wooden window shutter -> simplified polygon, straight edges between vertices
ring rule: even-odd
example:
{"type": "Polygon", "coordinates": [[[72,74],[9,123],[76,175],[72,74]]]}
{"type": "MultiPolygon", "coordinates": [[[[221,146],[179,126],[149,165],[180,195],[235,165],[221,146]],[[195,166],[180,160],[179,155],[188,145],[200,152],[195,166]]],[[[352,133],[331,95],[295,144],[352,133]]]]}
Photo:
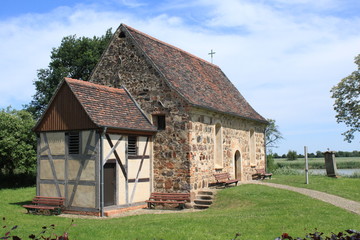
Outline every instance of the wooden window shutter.
{"type": "Polygon", "coordinates": [[[80,154],[80,136],[79,132],[69,132],[68,135],[68,148],[69,154],[80,154]]]}

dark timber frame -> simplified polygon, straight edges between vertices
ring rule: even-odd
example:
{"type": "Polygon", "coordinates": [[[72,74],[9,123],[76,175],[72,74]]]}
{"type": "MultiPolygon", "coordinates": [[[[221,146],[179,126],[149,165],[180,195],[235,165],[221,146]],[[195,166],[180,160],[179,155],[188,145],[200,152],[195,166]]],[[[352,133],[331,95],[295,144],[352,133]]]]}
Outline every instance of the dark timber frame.
{"type": "MultiPolygon", "coordinates": [[[[68,149],[68,136],[64,131],[65,137],[65,155],[53,155],[51,152],[48,138],[46,133],[40,133],[38,140],[38,160],[37,167],[38,165],[37,173],[37,195],[42,195],[40,188],[40,184],[50,184],[55,186],[57,197],[64,197],[66,200],[64,205],[65,205],[66,210],[85,211],[98,211],[100,204],[97,196],[95,199],[95,208],[90,208],[76,207],[72,206],[76,192],[79,186],[95,186],[95,191],[98,192],[99,186],[98,176],[99,168],[97,164],[95,164],[95,176],[94,180],[81,180],[82,173],[91,159],[98,163],[100,158],[99,151],[99,134],[97,134],[95,130],[91,130],[87,140],[86,147],[83,152],[87,153],[92,152],[92,154],[88,154],[70,155],[68,149]],[[41,179],[41,166],[40,161],[49,161],[53,179],[41,179]],[[76,160],[80,162],[80,165],[74,180],[69,179],[69,160],[76,160]],[[54,158],[64,161],[63,169],[64,171],[64,179],[59,179],[57,175],[54,162],[54,158]],[[40,138],[44,139],[45,147],[40,148],[40,138]],[[95,137],[95,146],[91,146],[90,141],[95,137]],[[69,191],[67,186],[73,186],[73,190],[69,191]],[[46,151],[48,155],[40,155],[46,151]],[[60,188],[64,189],[62,194],[60,188]]],[[[80,130],[79,134],[82,139],[82,133],[80,130]]],[[[82,144],[80,139],[80,141],[80,147],[82,144]]]]}

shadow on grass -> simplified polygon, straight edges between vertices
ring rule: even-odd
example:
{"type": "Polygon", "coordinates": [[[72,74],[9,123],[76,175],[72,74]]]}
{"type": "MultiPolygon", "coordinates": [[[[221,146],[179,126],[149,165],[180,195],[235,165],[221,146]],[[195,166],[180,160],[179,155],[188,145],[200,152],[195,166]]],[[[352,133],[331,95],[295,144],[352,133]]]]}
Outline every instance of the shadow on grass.
{"type": "Polygon", "coordinates": [[[8,203],[12,205],[16,205],[20,206],[32,204],[32,201],[30,200],[28,201],[24,201],[20,202],[8,203]]]}

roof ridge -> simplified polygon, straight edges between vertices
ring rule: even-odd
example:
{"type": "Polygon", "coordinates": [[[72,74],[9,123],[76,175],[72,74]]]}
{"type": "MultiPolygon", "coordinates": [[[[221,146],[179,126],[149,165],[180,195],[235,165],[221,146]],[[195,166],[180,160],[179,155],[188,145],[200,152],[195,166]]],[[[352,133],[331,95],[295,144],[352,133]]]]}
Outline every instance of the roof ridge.
{"type": "Polygon", "coordinates": [[[131,30],[148,38],[159,43],[167,46],[177,50],[186,54],[203,62],[207,64],[211,65],[215,67],[220,68],[219,66],[210,62],[195,55],[190,53],[189,52],[182,49],[171,44],[165,42],[156,38],[151,36],[152,35],[147,34],[136,29],[125,24],[120,24],[122,25],[126,28],[131,30]]]}
{"type": "Polygon", "coordinates": [[[104,90],[112,92],[121,92],[126,91],[122,88],[117,88],[108,86],[95,83],[94,83],[87,81],[81,80],[65,77],[65,81],[68,82],[76,84],[78,84],[89,87],[95,88],[100,90],[104,90]]]}

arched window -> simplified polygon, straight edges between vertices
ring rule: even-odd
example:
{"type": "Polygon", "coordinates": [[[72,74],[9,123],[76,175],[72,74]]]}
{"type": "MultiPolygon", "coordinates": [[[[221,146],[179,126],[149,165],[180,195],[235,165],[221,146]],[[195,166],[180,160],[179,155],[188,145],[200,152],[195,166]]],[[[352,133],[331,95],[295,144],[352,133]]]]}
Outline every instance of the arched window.
{"type": "Polygon", "coordinates": [[[250,132],[250,140],[249,145],[250,157],[250,161],[251,165],[255,165],[256,163],[256,148],[255,137],[255,133],[254,129],[251,129],[250,132]]]}
{"type": "Polygon", "coordinates": [[[222,168],[223,166],[223,155],[222,136],[222,130],[221,123],[220,125],[219,123],[215,125],[215,134],[214,153],[214,158],[215,168],[222,168]]]}
{"type": "Polygon", "coordinates": [[[237,179],[241,179],[241,173],[242,169],[241,162],[241,155],[238,149],[235,153],[234,157],[235,169],[235,178],[237,179]]]}

